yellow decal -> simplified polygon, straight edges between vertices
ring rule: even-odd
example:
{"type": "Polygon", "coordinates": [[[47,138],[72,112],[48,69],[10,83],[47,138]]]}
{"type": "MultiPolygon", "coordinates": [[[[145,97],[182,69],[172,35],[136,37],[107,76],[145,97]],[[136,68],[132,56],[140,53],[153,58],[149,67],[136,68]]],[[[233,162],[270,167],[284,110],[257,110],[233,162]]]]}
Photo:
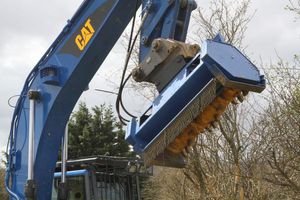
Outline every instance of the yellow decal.
{"type": "Polygon", "coordinates": [[[95,32],[95,31],[91,23],[91,19],[88,19],[85,24],[83,28],[81,29],[81,33],[76,36],[75,41],[76,44],[80,51],[83,51],[85,47],[86,47],[88,43],[91,39],[95,32]]]}

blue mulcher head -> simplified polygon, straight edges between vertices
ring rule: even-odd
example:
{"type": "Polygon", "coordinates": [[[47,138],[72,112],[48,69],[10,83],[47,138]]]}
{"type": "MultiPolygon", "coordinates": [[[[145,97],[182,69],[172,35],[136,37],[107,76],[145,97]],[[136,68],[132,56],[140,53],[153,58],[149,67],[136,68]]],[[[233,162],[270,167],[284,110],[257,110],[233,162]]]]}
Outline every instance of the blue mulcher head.
{"type": "Polygon", "coordinates": [[[189,150],[189,146],[193,145],[198,135],[206,129],[212,128],[215,120],[225,111],[228,104],[236,98],[250,91],[257,92],[263,91],[265,87],[265,82],[264,78],[254,64],[234,46],[224,43],[221,35],[219,35],[213,40],[207,40],[203,43],[201,52],[188,63],[173,79],[154,101],[145,114],[138,119],[133,118],[129,124],[125,139],[132,144],[135,150],[143,154],[145,161],[147,165],[160,165],[172,167],[184,167],[186,154],[189,150]]]}

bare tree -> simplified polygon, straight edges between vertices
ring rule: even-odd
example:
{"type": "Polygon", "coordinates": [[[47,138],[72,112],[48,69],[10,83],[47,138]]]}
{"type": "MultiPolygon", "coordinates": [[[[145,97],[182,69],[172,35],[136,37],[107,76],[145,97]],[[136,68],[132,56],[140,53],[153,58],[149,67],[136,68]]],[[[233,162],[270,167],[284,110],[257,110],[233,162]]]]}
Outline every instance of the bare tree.
{"type": "Polygon", "coordinates": [[[192,38],[194,40],[198,42],[202,42],[206,39],[211,39],[215,37],[217,33],[221,33],[225,37],[225,41],[229,43],[234,45],[239,48],[244,48],[243,43],[248,25],[252,18],[255,13],[249,13],[249,9],[251,1],[249,0],[238,1],[220,0],[211,0],[208,8],[199,7],[194,15],[194,19],[197,27],[192,38]]]}
{"type": "Polygon", "coordinates": [[[271,69],[266,75],[269,81],[269,104],[263,115],[261,115],[259,122],[254,131],[256,131],[261,137],[260,145],[262,150],[263,158],[260,164],[264,172],[263,174],[263,178],[275,187],[280,188],[281,195],[284,195],[284,198],[291,197],[298,199],[300,199],[300,121],[300,92],[299,88],[300,80],[300,62],[299,57],[295,56],[293,63],[286,62],[279,58],[279,62],[275,64],[271,64],[271,69]]]}
{"type": "Polygon", "coordinates": [[[289,3],[286,7],[288,10],[294,12],[299,18],[300,12],[300,0],[289,0],[289,3]]]}

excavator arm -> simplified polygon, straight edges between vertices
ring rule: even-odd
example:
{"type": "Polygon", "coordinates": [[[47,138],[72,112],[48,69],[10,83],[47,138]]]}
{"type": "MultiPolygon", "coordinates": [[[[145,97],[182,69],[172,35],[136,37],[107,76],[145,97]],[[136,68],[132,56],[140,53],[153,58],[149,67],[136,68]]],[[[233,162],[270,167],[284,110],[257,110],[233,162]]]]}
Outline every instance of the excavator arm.
{"type": "Polygon", "coordinates": [[[86,0],[82,4],[74,16],[68,23],[55,41],[46,53],[34,68],[27,79],[20,97],[16,106],[12,122],[10,135],[8,177],[11,181],[10,191],[21,199],[25,199],[25,192],[27,198],[32,197],[39,199],[50,199],[52,183],[55,165],[58,157],[58,153],[66,124],[73,109],[78,99],[87,86],[94,75],[136,12],[136,7],[140,5],[141,1],[123,0],[86,0]],[[34,135],[33,142],[29,145],[30,131],[34,131],[34,135]],[[30,120],[30,109],[35,109],[30,120]],[[33,154],[28,153],[29,147],[33,148],[33,154]],[[33,101],[33,106],[30,108],[30,101],[33,101]],[[31,161],[34,161],[33,168],[31,166],[31,161]],[[26,181],[28,183],[25,188],[26,181]]]}
{"type": "Polygon", "coordinates": [[[213,40],[208,40],[200,49],[199,45],[184,44],[192,10],[196,8],[195,0],[85,0],[58,37],[30,73],[26,80],[15,109],[12,120],[8,148],[8,158],[6,182],[8,191],[13,199],[50,199],[52,182],[59,149],[66,125],[70,115],[77,101],[138,9],[142,5],[143,20],[141,28],[140,65],[132,71],[132,76],[137,81],[154,83],[160,93],[148,110],[138,118],[133,118],[128,125],[126,140],[131,143],[136,151],[142,153],[147,164],[157,164],[175,167],[182,166],[184,162],[183,154],[185,150],[205,128],[209,128],[213,123],[225,110],[227,105],[236,98],[249,91],[261,92],[264,88],[265,84],[257,69],[245,56],[232,46],[224,43],[220,37],[213,40]]]}

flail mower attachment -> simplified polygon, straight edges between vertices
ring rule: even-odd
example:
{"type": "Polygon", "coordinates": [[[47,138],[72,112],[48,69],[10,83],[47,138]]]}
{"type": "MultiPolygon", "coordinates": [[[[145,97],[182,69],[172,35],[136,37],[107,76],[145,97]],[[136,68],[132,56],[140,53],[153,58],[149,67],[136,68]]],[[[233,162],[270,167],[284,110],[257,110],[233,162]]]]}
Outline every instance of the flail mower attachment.
{"type": "MultiPolygon", "coordinates": [[[[216,122],[225,111],[227,107],[230,103],[234,103],[238,100],[242,101],[244,97],[249,91],[258,92],[262,92],[265,87],[265,81],[256,66],[247,59],[237,48],[225,43],[219,39],[208,40],[203,43],[201,52],[191,58],[191,55],[185,55],[184,51],[177,57],[169,53],[175,49],[177,56],[180,51],[174,47],[168,49],[165,41],[154,41],[153,49],[146,58],[148,66],[144,63],[133,71],[133,75],[137,80],[140,77],[148,77],[139,81],[146,81],[155,83],[160,93],[149,108],[139,119],[133,118],[127,127],[126,140],[133,145],[135,151],[142,153],[145,161],[146,165],[160,165],[172,167],[184,167],[186,154],[189,150],[189,147],[194,144],[199,134],[214,127],[216,122]],[[155,54],[159,55],[163,54],[168,51],[162,62],[154,62],[156,66],[152,66],[150,71],[144,70],[148,68],[151,63],[151,58],[155,58],[155,54]],[[170,74],[162,75],[159,71],[166,73],[174,73],[173,77],[167,80],[162,80],[168,84],[162,85],[159,84],[159,79],[170,76],[170,74]],[[181,62],[183,65],[180,70],[175,66],[177,70],[173,71],[171,67],[181,62]],[[168,70],[163,69],[166,65],[169,56],[172,62],[168,70]],[[173,62],[175,58],[178,62],[173,62]]],[[[184,49],[196,49],[195,44],[184,49]]]]}

